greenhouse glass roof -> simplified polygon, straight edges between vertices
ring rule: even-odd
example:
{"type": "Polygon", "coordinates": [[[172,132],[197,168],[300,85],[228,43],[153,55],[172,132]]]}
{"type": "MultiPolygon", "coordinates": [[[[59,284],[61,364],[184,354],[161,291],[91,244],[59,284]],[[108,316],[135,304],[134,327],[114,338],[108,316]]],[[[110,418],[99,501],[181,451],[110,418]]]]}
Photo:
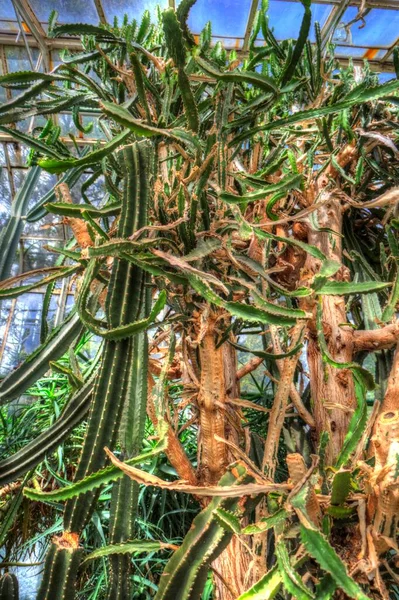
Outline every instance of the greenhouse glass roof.
{"type": "MultiPolygon", "coordinates": [[[[312,3],[312,20],[319,23],[322,29],[323,42],[333,41],[336,45],[336,55],[343,63],[351,57],[358,64],[366,58],[373,69],[383,72],[393,72],[393,49],[398,42],[399,34],[399,0],[319,0],[312,3]]],[[[50,40],[46,38],[47,21],[52,8],[58,11],[58,22],[80,22],[99,23],[112,22],[116,16],[120,20],[125,13],[131,18],[139,18],[146,8],[155,15],[157,5],[164,8],[178,4],[179,0],[0,0],[0,44],[28,43],[48,48],[73,45],[74,40],[50,40]]],[[[249,41],[249,37],[259,0],[197,0],[190,13],[189,25],[193,33],[198,35],[207,22],[211,20],[214,42],[220,40],[226,48],[234,48],[245,53],[249,41]]],[[[297,37],[304,8],[299,0],[269,0],[269,21],[278,40],[297,37]]],[[[257,43],[263,44],[261,37],[257,43]]]]}

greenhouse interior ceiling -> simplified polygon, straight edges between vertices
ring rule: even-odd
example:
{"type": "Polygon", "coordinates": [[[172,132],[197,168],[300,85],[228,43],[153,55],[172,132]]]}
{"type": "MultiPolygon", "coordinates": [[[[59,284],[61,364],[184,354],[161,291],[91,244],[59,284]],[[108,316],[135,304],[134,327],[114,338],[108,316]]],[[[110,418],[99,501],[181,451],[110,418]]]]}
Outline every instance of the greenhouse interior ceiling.
{"type": "MultiPolygon", "coordinates": [[[[373,67],[383,72],[393,71],[392,57],[393,49],[398,41],[399,11],[399,0],[322,0],[312,3],[312,21],[320,23],[323,42],[333,41],[336,45],[336,55],[343,61],[351,58],[357,63],[366,58],[373,67]]],[[[110,23],[116,18],[120,20],[126,15],[131,19],[140,17],[146,9],[154,14],[158,5],[162,10],[168,6],[173,7],[180,2],[172,0],[3,0],[0,4],[0,40],[2,44],[38,46],[42,51],[69,46],[79,43],[69,39],[50,40],[47,36],[48,19],[52,9],[58,11],[58,22],[110,23]]],[[[198,0],[190,12],[188,26],[197,37],[207,22],[211,21],[214,41],[221,40],[224,46],[246,52],[259,0],[198,0]]],[[[304,10],[303,6],[298,0],[270,0],[268,7],[269,18],[277,40],[297,38],[304,10]]],[[[260,37],[258,45],[263,45],[260,37]]]]}

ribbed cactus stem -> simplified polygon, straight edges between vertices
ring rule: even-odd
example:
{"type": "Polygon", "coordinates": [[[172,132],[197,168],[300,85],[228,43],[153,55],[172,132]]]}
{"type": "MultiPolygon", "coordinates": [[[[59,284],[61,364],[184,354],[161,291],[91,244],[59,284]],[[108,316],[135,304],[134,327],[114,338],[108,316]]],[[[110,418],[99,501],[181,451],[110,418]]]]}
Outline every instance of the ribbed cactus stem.
{"type": "Polygon", "coordinates": [[[0,600],[19,600],[19,586],[17,578],[14,574],[6,572],[0,579],[0,600]]]}
{"type": "MultiPolygon", "coordinates": [[[[105,341],[102,362],[95,383],[86,436],[75,477],[76,481],[103,467],[105,460],[104,446],[113,447],[116,443],[121,421],[128,438],[135,439],[133,446],[122,443],[130,454],[137,451],[140,446],[144,424],[146,393],[144,383],[143,393],[136,397],[139,373],[146,380],[146,365],[139,362],[140,357],[147,355],[144,336],[137,344],[131,337],[120,341],[105,341]]],[[[117,158],[125,174],[121,214],[118,224],[117,238],[126,238],[146,224],[150,177],[150,144],[145,141],[134,143],[121,150],[117,158]]],[[[122,259],[114,258],[105,306],[105,310],[109,327],[113,328],[140,319],[146,310],[146,276],[142,270],[122,259]]],[[[51,583],[51,597],[47,585],[38,600],[62,600],[74,598],[73,584],[79,563],[78,550],[65,552],[59,546],[53,544],[45,566],[44,581],[54,581],[53,572],[59,571],[57,584],[51,583]]],[[[137,494],[133,483],[121,481],[116,487],[113,495],[111,537],[113,542],[125,540],[131,533],[137,494]]],[[[89,492],[67,502],[64,514],[65,535],[79,536],[92,514],[98,493],[89,492]]],[[[111,562],[112,566],[110,588],[110,598],[116,599],[128,598],[129,560],[124,557],[122,561],[114,557],[111,562]]]]}
{"type": "Polygon", "coordinates": [[[41,585],[38,593],[37,600],[74,600],[75,592],[76,573],[81,559],[82,551],[79,547],[78,536],[69,532],[65,532],[60,536],[54,538],[51,546],[46,558],[45,569],[41,585]]]}

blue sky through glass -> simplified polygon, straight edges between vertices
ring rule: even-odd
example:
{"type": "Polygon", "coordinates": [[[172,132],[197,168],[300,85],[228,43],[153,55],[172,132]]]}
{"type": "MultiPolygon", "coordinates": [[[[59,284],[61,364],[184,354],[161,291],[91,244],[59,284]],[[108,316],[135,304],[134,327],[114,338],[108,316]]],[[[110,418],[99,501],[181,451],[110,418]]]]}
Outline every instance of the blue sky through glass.
{"type": "MultiPolygon", "coordinates": [[[[335,51],[336,56],[347,56],[355,58],[360,58],[365,57],[367,50],[366,48],[361,48],[353,47],[346,45],[336,46],[335,51]]],[[[369,58],[377,60],[383,57],[387,50],[378,50],[375,55],[369,58]]]]}
{"type": "Polygon", "coordinates": [[[58,21],[61,23],[75,23],[80,22],[96,24],[98,23],[98,15],[93,0],[30,0],[30,4],[38,19],[43,22],[47,22],[50,14],[53,9],[58,11],[58,21]]]}
{"type": "Polygon", "coordinates": [[[198,0],[191,10],[189,15],[188,24],[191,30],[195,33],[199,33],[209,20],[212,24],[212,34],[219,36],[224,36],[236,38],[244,36],[251,4],[251,0],[219,0],[216,2],[213,0],[198,0]]]}
{"type": "Polygon", "coordinates": [[[11,0],[1,0],[0,5],[0,19],[16,19],[15,13],[11,0]]]}
{"type": "MultiPolygon", "coordinates": [[[[376,9],[372,9],[364,18],[365,26],[362,28],[363,22],[359,21],[351,25],[351,43],[354,45],[370,46],[389,47],[399,38],[399,11],[394,10],[376,9]]],[[[351,6],[347,9],[342,18],[342,22],[346,24],[356,17],[359,8],[351,6]]]]}
{"type": "MultiPolygon", "coordinates": [[[[268,17],[269,15],[269,25],[274,31],[275,37],[279,40],[293,38],[297,39],[299,32],[304,12],[304,8],[301,3],[287,2],[281,2],[277,0],[271,0],[269,3],[268,17]]],[[[333,5],[329,4],[320,4],[312,3],[311,12],[312,10],[312,21],[310,38],[311,42],[315,40],[314,27],[314,22],[319,22],[321,28],[326,21],[333,5]]]]}
{"type": "Polygon", "coordinates": [[[167,0],[120,0],[103,0],[103,8],[107,19],[111,24],[115,16],[117,16],[120,23],[126,13],[130,20],[135,19],[140,21],[144,11],[149,10],[153,18],[156,13],[156,8],[158,4],[163,9],[167,8],[168,4],[167,0]]]}

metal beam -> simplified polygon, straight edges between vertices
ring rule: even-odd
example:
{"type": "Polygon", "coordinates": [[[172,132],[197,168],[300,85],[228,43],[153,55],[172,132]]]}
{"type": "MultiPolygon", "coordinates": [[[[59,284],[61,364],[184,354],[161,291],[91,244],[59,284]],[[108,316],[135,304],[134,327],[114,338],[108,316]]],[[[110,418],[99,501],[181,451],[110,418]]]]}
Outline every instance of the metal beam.
{"type": "MultiPolygon", "coordinates": [[[[368,64],[372,71],[394,73],[394,68],[393,63],[389,61],[377,60],[367,60],[368,64]]],[[[364,61],[362,58],[358,58],[336,57],[340,65],[344,66],[348,66],[350,60],[355,66],[364,67],[364,61]]]]}
{"type": "Polygon", "coordinates": [[[347,8],[349,4],[349,0],[341,0],[340,4],[334,6],[329,15],[321,31],[322,45],[323,50],[332,37],[335,30],[347,8]]]}
{"type": "Polygon", "coordinates": [[[247,24],[244,37],[243,48],[242,46],[243,51],[247,51],[249,47],[250,36],[253,26],[257,11],[259,2],[258,0],[252,0],[251,6],[249,12],[247,24]]]}
{"type": "Polygon", "coordinates": [[[383,61],[386,61],[392,54],[395,48],[395,47],[399,45],[399,38],[397,38],[393,44],[391,46],[386,53],[382,58],[383,61]]]}
{"type": "MultiPolygon", "coordinates": [[[[379,8],[395,10],[399,10],[399,4],[398,0],[367,0],[367,8],[379,8]]],[[[315,0],[315,4],[327,4],[337,6],[341,4],[341,0],[315,0]]],[[[349,5],[354,6],[361,6],[363,0],[350,0],[349,5]]],[[[280,0],[286,2],[297,2],[297,0],[280,0]]]]}
{"type": "Polygon", "coordinates": [[[28,1],[29,0],[13,0],[14,7],[18,12],[36,40],[41,51],[44,65],[46,70],[49,70],[50,66],[49,53],[48,48],[46,43],[47,35],[42,25],[37,18],[28,1]]]}
{"type": "Polygon", "coordinates": [[[35,70],[35,67],[29,45],[20,15],[18,10],[15,4],[15,0],[14,0],[13,5],[14,10],[17,20],[21,35],[28,55],[29,63],[30,61],[31,70],[35,70]]]}
{"type": "MultiPolygon", "coordinates": [[[[80,39],[76,38],[47,38],[46,43],[46,48],[51,49],[66,48],[70,50],[82,50],[82,45],[80,39]]],[[[19,38],[16,38],[16,32],[0,32],[0,44],[11,46],[23,46],[24,44],[23,40],[19,38]]],[[[32,34],[25,33],[30,47],[42,48],[39,43],[32,34]]]]}
{"type": "Polygon", "coordinates": [[[46,33],[42,25],[36,16],[28,1],[29,0],[14,0],[15,4],[27,25],[36,39],[40,38],[43,40],[47,37],[46,33]]]}
{"type": "Polygon", "coordinates": [[[94,2],[99,18],[99,19],[102,24],[106,24],[107,22],[107,20],[103,9],[102,2],[101,0],[94,0],[94,2]]]}
{"type": "MultiPolygon", "coordinates": [[[[55,49],[82,50],[80,39],[66,38],[48,39],[48,49],[55,49]]],[[[388,60],[385,56],[380,59],[373,59],[368,61],[376,71],[378,69],[393,73],[393,66],[392,61],[388,60]]],[[[11,34],[0,34],[0,45],[5,46],[15,45],[19,46],[23,46],[24,44],[22,39],[16,40],[15,33],[11,34]]],[[[30,47],[38,47],[38,44],[32,36],[28,36],[30,47]]],[[[363,65],[363,59],[360,57],[352,59],[355,64],[363,65]]],[[[248,52],[245,52],[241,49],[238,50],[238,55],[243,58],[247,56],[248,52]]],[[[341,61],[346,60],[347,63],[350,58],[341,57],[337,56],[337,60],[341,61]]],[[[214,37],[223,40],[223,36],[212,36],[214,37]]],[[[364,47],[365,51],[370,47],[364,47]]]]}

